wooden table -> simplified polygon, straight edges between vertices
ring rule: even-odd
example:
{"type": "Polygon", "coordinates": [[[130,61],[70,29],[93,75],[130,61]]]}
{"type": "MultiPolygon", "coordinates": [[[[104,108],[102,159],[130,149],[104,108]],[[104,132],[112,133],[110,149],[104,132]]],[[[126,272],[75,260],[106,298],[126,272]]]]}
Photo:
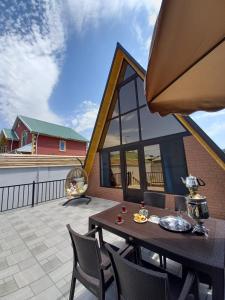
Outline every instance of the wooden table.
{"type": "MultiPolygon", "coordinates": [[[[165,230],[157,224],[148,222],[143,224],[138,224],[133,221],[133,213],[138,212],[140,207],[139,204],[128,202],[126,202],[115,206],[100,213],[94,215],[89,218],[89,230],[97,226],[98,226],[115,234],[126,239],[132,237],[139,245],[163,255],[182,264],[183,265],[196,271],[200,271],[210,276],[212,280],[213,294],[212,300],[224,300],[225,295],[224,286],[224,282],[225,276],[224,272],[225,266],[225,221],[217,219],[210,218],[204,223],[209,230],[209,237],[199,236],[190,233],[176,233],[165,230]],[[121,205],[126,205],[128,212],[122,215],[124,223],[120,225],[115,224],[116,217],[121,211],[121,205]]],[[[169,210],[168,210],[145,206],[149,209],[150,215],[155,215],[162,216],[176,214],[169,210]]]]}

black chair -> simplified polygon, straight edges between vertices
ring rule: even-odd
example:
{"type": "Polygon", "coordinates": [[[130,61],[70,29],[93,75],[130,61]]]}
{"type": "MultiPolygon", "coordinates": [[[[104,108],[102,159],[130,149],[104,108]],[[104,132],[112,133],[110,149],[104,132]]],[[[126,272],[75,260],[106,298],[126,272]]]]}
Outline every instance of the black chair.
{"type": "Polygon", "coordinates": [[[71,284],[69,300],[73,300],[74,296],[76,282],[76,278],[89,290],[99,299],[105,299],[105,292],[113,280],[112,274],[110,270],[110,260],[107,252],[104,246],[104,243],[102,237],[102,231],[98,228],[94,229],[85,235],[81,235],[72,230],[69,224],[67,226],[71,238],[74,256],[73,268],[71,284]],[[100,248],[98,242],[98,241],[95,237],[95,235],[98,231],[99,237],[100,248]]]}
{"type": "MultiPolygon", "coordinates": [[[[144,191],[144,202],[147,206],[148,205],[156,207],[165,209],[165,194],[161,193],[154,192],[150,192],[146,191],[145,193],[144,191]]],[[[160,262],[160,266],[166,268],[166,258],[161,255],[159,255],[160,262]]]]}
{"type": "Polygon", "coordinates": [[[125,259],[126,253],[119,255],[108,245],[106,245],[111,261],[117,289],[117,298],[123,300],[167,300],[165,299],[187,300],[192,299],[199,300],[198,280],[195,274],[191,272],[188,273],[184,281],[166,273],[158,272],[139,266],[125,259]]]}
{"type": "Polygon", "coordinates": [[[175,207],[175,211],[184,212],[188,211],[187,210],[186,200],[185,196],[179,195],[174,195],[175,207]]]}
{"type": "Polygon", "coordinates": [[[154,192],[150,192],[146,191],[145,193],[144,191],[144,203],[148,205],[160,208],[165,208],[165,194],[161,193],[154,192]]]}

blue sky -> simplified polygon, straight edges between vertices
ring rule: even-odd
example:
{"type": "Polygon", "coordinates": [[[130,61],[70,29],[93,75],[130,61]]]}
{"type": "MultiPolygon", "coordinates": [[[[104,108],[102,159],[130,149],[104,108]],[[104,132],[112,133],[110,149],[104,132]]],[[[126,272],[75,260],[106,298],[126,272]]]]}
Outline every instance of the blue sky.
{"type": "MultiPolygon", "coordinates": [[[[70,126],[88,138],[90,138],[106,82],[117,41],[121,43],[134,58],[146,69],[149,47],[154,24],[160,5],[159,0],[70,0],[32,0],[28,1],[6,0],[1,0],[0,7],[0,128],[11,126],[17,114],[26,115],[48,121],[70,126]]],[[[224,132],[225,128],[225,111],[209,114],[204,112],[193,114],[193,118],[220,147],[225,148],[224,132]]]]}

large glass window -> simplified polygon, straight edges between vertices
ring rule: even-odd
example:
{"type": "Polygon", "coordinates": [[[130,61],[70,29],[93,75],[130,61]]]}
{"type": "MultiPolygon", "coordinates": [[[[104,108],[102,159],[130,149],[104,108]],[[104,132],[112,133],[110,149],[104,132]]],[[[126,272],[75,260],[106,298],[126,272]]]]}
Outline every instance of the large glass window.
{"type": "Polygon", "coordinates": [[[119,118],[114,118],[116,119],[112,119],[109,123],[108,121],[108,131],[106,135],[104,144],[103,148],[106,148],[116,146],[120,144],[120,135],[119,122],[119,118]]]}
{"type": "Polygon", "coordinates": [[[139,77],[137,77],[137,84],[138,98],[139,106],[146,104],[146,98],[144,92],[144,84],[143,80],[139,77]]]}
{"type": "Polygon", "coordinates": [[[164,181],[162,165],[160,150],[160,148],[158,144],[154,145],[144,146],[144,155],[146,174],[147,188],[148,190],[157,191],[164,191],[164,181]]]}
{"type": "Polygon", "coordinates": [[[102,155],[102,181],[102,185],[108,187],[114,187],[121,188],[122,186],[121,174],[120,157],[120,152],[118,151],[113,151],[111,152],[103,152],[102,155]]]}
{"type": "Polygon", "coordinates": [[[136,150],[130,150],[125,152],[126,164],[126,182],[127,188],[134,189],[140,189],[140,178],[139,167],[138,150],[134,149],[136,150]]]}
{"type": "Polygon", "coordinates": [[[176,120],[174,116],[170,115],[170,116],[161,117],[158,113],[154,113],[154,114],[150,112],[148,106],[144,106],[144,107],[140,109],[141,130],[142,136],[142,140],[152,139],[153,138],[165,136],[182,132],[186,132],[183,126],[176,120]]]}
{"type": "Polygon", "coordinates": [[[122,136],[122,143],[125,144],[131,143],[134,142],[139,141],[139,131],[138,120],[137,111],[132,111],[134,112],[128,113],[126,114],[121,117],[122,136]]]}
{"type": "Polygon", "coordinates": [[[134,80],[131,81],[124,85],[120,88],[119,96],[120,102],[120,113],[122,114],[127,112],[137,107],[136,97],[135,84],[134,80]]]}
{"type": "Polygon", "coordinates": [[[124,76],[124,80],[128,79],[130,77],[136,73],[132,67],[128,64],[126,68],[125,75],[124,76]]]}

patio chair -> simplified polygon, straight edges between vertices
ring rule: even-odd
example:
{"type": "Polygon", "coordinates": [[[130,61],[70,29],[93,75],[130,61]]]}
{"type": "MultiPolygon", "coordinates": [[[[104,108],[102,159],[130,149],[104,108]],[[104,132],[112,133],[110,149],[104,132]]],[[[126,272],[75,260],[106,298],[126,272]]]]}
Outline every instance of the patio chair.
{"type": "MultiPolygon", "coordinates": [[[[144,191],[144,202],[147,206],[148,205],[160,208],[165,208],[165,194],[161,193],[154,192],[150,192],[146,191],[145,193],[144,191]]],[[[160,266],[166,268],[166,258],[159,254],[160,264],[160,266]]]]}
{"type": "MultiPolygon", "coordinates": [[[[102,231],[100,228],[96,228],[84,235],[80,235],[73,230],[70,225],[66,225],[69,232],[71,239],[74,256],[73,268],[71,284],[69,300],[73,300],[75,291],[76,279],[77,279],[90,291],[99,299],[105,299],[105,293],[107,289],[113,280],[113,277],[110,269],[111,263],[107,251],[105,247],[105,243],[102,236],[102,231]],[[99,236],[99,239],[95,238],[97,232],[99,236]]],[[[127,244],[124,249],[120,249],[118,253],[122,253],[127,247],[127,244]]]]}
{"type": "Polygon", "coordinates": [[[126,251],[121,255],[119,255],[108,245],[106,245],[111,261],[117,289],[117,295],[118,299],[129,300],[167,300],[167,299],[186,300],[192,299],[199,300],[198,280],[197,277],[194,273],[189,271],[184,281],[166,273],[158,272],[137,265],[125,259],[126,251]]]}
{"type": "Polygon", "coordinates": [[[146,192],[148,191],[144,192],[144,203],[148,205],[160,208],[165,208],[165,194],[161,193],[153,192],[146,192]]]}

